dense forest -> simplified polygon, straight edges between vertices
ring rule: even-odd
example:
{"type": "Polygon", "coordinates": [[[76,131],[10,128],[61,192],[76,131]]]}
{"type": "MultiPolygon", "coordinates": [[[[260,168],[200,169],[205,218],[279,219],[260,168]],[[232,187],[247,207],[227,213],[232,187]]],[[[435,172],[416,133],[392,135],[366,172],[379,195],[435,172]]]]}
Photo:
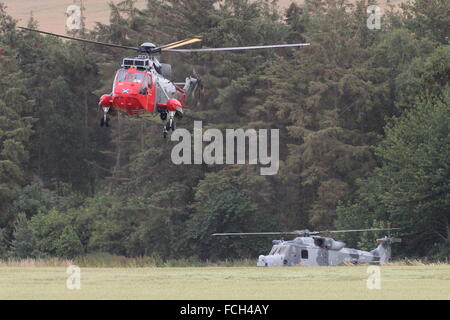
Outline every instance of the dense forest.
{"type": "MultiPolygon", "coordinates": [[[[166,52],[160,59],[174,65],[175,79],[179,81],[194,73],[201,77],[204,86],[179,126],[192,132],[194,120],[201,120],[205,128],[280,129],[280,169],[277,175],[261,176],[257,165],[176,165],[171,162],[171,151],[175,143],[162,138],[161,120],[150,121],[124,117],[113,118],[109,129],[99,127],[98,96],[110,92],[114,73],[123,58],[132,52],[72,42],[19,30],[4,5],[0,4],[0,258],[71,258],[84,255],[107,254],[131,257],[156,256],[165,259],[217,260],[256,257],[270,249],[272,238],[242,239],[217,239],[210,235],[215,232],[237,232],[349,229],[393,226],[403,229],[396,233],[405,240],[394,248],[396,257],[421,257],[444,260],[450,256],[450,49],[448,41],[450,25],[450,2],[446,0],[417,0],[386,11],[379,30],[367,28],[367,6],[376,1],[313,0],[281,10],[274,0],[147,0],[147,8],[139,11],[131,0],[111,5],[110,24],[97,24],[94,30],[81,30],[78,35],[86,38],[131,46],[150,41],[160,45],[199,34],[204,34],[203,47],[220,47],[301,42],[310,42],[311,46],[298,49],[177,55],[166,52]]],[[[363,233],[342,237],[348,245],[366,249],[375,247],[375,238],[385,234],[363,233]]],[[[39,28],[39,23],[30,17],[29,26],[39,28]]]]}

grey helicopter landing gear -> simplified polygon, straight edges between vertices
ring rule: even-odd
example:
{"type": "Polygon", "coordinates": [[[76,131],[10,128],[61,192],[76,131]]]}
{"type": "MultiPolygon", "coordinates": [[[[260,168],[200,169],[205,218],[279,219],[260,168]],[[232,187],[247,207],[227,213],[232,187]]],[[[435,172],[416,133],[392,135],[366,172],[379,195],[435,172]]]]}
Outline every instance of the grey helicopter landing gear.
{"type": "MultiPolygon", "coordinates": [[[[175,118],[175,112],[173,111],[168,112],[168,115],[165,112],[165,119],[163,120],[167,119],[167,115],[168,116],[168,120],[163,129],[163,134],[164,138],[167,138],[168,133],[170,130],[174,131],[176,130],[176,126],[174,116],[175,118]]],[[[163,119],[163,113],[161,113],[161,119],[163,119]]]]}
{"type": "Polygon", "coordinates": [[[104,114],[101,119],[100,125],[102,126],[100,127],[105,127],[103,126],[109,127],[109,122],[110,120],[108,116],[107,115],[110,109],[109,107],[103,107],[104,114]]]}

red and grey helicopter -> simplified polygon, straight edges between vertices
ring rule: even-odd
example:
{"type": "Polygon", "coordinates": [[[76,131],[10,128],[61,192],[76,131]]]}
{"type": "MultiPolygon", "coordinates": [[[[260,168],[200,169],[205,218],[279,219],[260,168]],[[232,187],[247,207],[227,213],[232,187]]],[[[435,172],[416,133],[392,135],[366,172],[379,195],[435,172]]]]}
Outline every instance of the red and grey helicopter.
{"type": "Polygon", "coordinates": [[[203,41],[201,36],[197,36],[158,47],[152,43],[144,43],[138,47],[132,47],[100,42],[86,39],[62,35],[24,27],[19,27],[24,30],[72,40],[80,41],[99,45],[136,51],[140,54],[133,58],[124,58],[121,67],[116,73],[112,93],[103,95],[100,99],[99,105],[102,109],[104,114],[101,119],[101,126],[109,127],[109,115],[114,115],[118,112],[130,115],[141,115],[147,113],[159,113],[161,120],[166,122],[163,129],[163,134],[165,138],[169,131],[176,129],[175,118],[181,119],[188,99],[194,92],[200,83],[198,79],[191,77],[187,77],[185,83],[175,83],[171,81],[172,73],[172,66],[160,62],[154,55],[169,52],[178,53],[210,52],[266,49],[309,46],[309,43],[250,46],[242,47],[183,49],[178,48],[203,41]]]}

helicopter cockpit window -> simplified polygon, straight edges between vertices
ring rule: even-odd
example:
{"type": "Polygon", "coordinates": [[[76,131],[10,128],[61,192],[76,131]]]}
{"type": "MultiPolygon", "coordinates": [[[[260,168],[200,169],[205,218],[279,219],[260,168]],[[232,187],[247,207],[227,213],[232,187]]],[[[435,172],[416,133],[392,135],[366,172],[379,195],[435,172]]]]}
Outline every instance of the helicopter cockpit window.
{"type": "Polygon", "coordinates": [[[132,73],[128,73],[127,72],[125,81],[128,82],[133,82],[134,76],[134,74],[132,73]]]}
{"type": "Polygon", "coordinates": [[[319,247],[323,247],[324,243],[324,239],[322,238],[315,238],[314,241],[315,245],[319,247]]]}
{"type": "Polygon", "coordinates": [[[269,254],[270,255],[280,254],[284,254],[288,251],[289,247],[285,246],[276,246],[275,248],[274,246],[269,254]]]}
{"type": "Polygon", "coordinates": [[[282,251],[283,247],[278,246],[274,246],[276,247],[273,247],[269,255],[271,255],[280,254],[282,251]]]}
{"type": "Polygon", "coordinates": [[[116,78],[116,82],[128,82],[141,83],[144,79],[144,73],[134,73],[122,72],[118,72],[116,78]]]}
{"type": "Polygon", "coordinates": [[[142,73],[138,73],[134,74],[133,82],[140,83],[142,82],[144,78],[144,74],[142,73]]]}
{"type": "Polygon", "coordinates": [[[284,254],[288,252],[290,248],[291,247],[286,246],[284,246],[280,248],[280,254],[284,254]]]}
{"type": "Polygon", "coordinates": [[[118,72],[116,78],[116,82],[121,82],[125,81],[127,74],[126,72],[118,72]]]}

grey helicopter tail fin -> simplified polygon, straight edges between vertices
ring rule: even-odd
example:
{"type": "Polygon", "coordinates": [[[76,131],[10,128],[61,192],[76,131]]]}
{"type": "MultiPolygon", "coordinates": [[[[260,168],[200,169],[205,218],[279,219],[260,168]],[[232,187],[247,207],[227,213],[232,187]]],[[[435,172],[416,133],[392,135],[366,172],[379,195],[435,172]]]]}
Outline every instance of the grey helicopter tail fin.
{"type": "Polygon", "coordinates": [[[202,82],[198,79],[193,77],[188,77],[185,82],[184,89],[185,90],[187,99],[192,99],[197,89],[201,83],[202,82]]]}
{"type": "Polygon", "coordinates": [[[197,106],[201,99],[203,93],[203,89],[204,89],[202,80],[201,76],[197,73],[195,69],[193,71],[193,77],[191,76],[187,78],[185,84],[184,89],[186,93],[187,103],[190,105],[197,106]]]}
{"type": "Polygon", "coordinates": [[[181,83],[175,83],[175,85],[182,87],[183,87],[184,93],[185,91],[187,105],[191,106],[192,102],[197,99],[198,99],[197,95],[198,91],[203,89],[203,85],[201,80],[202,79],[190,76],[186,78],[185,82],[181,83]]]}
{"type": "Polygon", "coordinates": [[[378,247],[370,252],[372,254],[379,257],[379,262],[380,264],[384,264],[388,263],[391,257],[391,246],[393,243],[397,243],[402,241],[401,239],[392,237],[387,237],[387,236],[383,238],[381,238],[376,240],[379,245],[378,246],[378,247]]]}

